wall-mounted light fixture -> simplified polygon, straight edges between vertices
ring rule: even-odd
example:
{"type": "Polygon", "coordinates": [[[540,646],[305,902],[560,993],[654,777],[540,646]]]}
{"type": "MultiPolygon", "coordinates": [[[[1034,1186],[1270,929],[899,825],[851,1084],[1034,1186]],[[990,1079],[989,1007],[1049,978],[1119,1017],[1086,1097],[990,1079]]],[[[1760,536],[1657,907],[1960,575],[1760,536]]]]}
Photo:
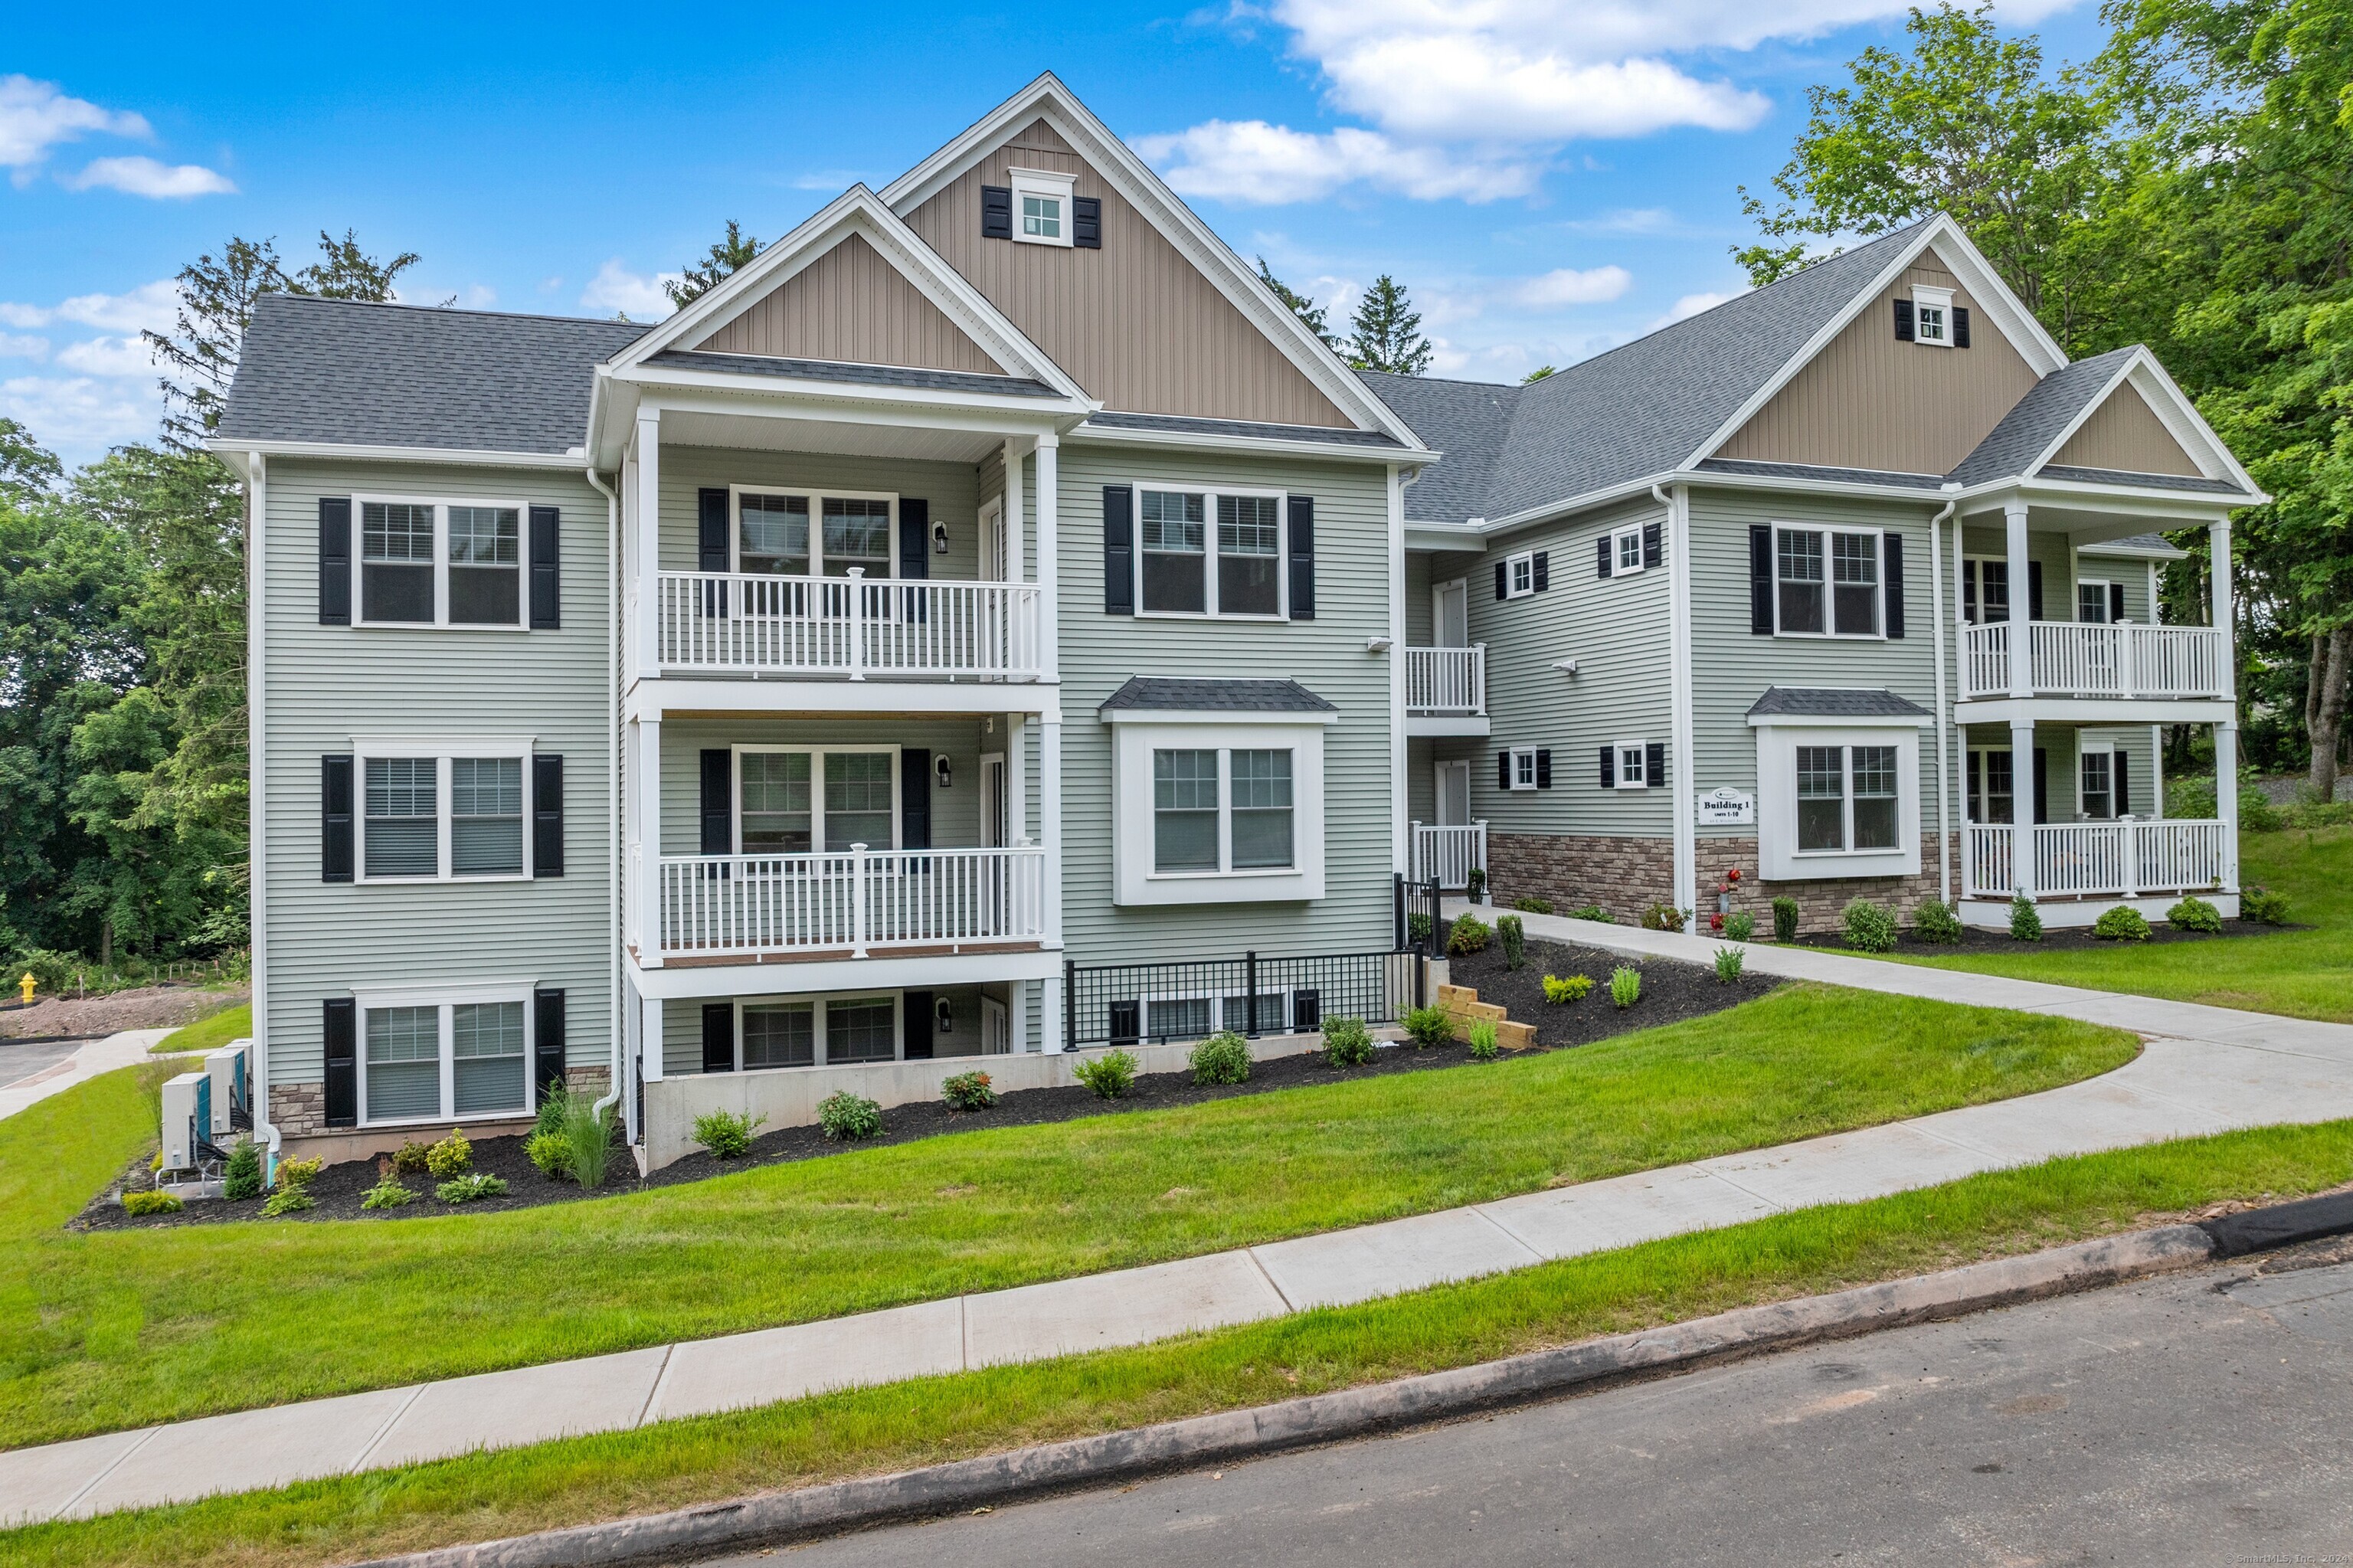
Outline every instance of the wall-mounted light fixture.
{"type": "Polygon", "coordinates": [[[1577,659],[1571,658],[1556,662],[1552,666],[1554,670],[1573,676],[1579,672],[1577,659]]]}
{"type": "Polygon", "coordinates": [[[934,756],[934,766],[937,784],[940,789],[952,788],[952,766],[949,755],[942,751],[934,756]]]}
{"type": "Polygon", "coordinates": [[[944,996],[935,998],[934,1006],[935,1033],[944,1035],[953,1033],[953,1009],[949,999],[944,996]]]}
{"type": "Polygon", "coordinates": [[[1393,645],[1393,640],[1388,636],[1377,635],[1366,639],[1365,646],[1367,652],[1376,654],[1384,653],[1389,651],[1393,645]]]}
{"type": "Polygon", "coordinates": [[[942,520],[934,522],[932,527],[933,548],[935,554],[942,555],[948,553],[949,544],[949,536],[946,524],[942,520]]]}

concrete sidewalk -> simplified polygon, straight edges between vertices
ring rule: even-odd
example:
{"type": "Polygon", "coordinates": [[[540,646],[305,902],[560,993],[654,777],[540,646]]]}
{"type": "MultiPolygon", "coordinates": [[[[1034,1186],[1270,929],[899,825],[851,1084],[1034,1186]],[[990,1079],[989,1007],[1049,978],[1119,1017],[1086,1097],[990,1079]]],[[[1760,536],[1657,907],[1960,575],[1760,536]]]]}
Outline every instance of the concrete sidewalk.
{"type": "Polygon", "coordinates": [[[0,1084],[0,1119],[5,1119],[42,1100],[109,1072],[151,1060],[151,1048],[174,1031],[169,1027],[122,1032],[77,1045],[70,1054],[12,1083],[0,1084]]]}
{"type": "MultiPolygon", "coordinates": [[[[2128,1028],[2149,1037],[2144,1054],[2114,1074],[2033,1096],[1463,1208],[1179,1261],[744,1334],[254,1411],[0,1454],[0,1523],[83,1516],[766,1404],[825,1391],[1113,1347],[1368,1299],[1822,1204],[1866,1200],[2004,1167],[2237,1128],[2353,1117],[2353,1028],[1792,949],[1751,946],[1754,969],[1894,994],[2083,1018],[2128,1028]]],[[[1706,963],[1718,941],[1527,915],[1530,935],[1706,963]]]]}

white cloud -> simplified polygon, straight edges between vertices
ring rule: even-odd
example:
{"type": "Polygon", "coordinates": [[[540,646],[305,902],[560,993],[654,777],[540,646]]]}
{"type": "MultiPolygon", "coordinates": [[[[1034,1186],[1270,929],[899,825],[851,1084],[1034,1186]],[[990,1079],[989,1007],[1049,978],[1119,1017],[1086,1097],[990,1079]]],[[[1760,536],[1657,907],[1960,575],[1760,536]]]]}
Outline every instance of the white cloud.
{"type": "Polygon", "coordinates": [[[161,395],[151,380],[137,382],[83,376],[69,378],[22,376],[0,382],[0,414],[20,420],[41,444],[59,452],[70,464],[89,461],[113,445],[153,438],[161,412],[161,395]]]}
{"type": "Polygon", "coordinates": [[[50,344],[46,337],[28,334],[22,335],[0,333],[0,358],[22,358],[38,361],[47,358],[50,344]]]}
{"type": "Polygon", "coordinates": [[[1515,299],[1523,305],[1535,310],[1606,302],[1620,297],[1631,284],[1631,276],[1626,270],[1614,264],[1587,270],[1559,269],[1523,282],[1515,291],[1515,299]]]}
{"type": "Polygon", "coordinates": [[[154,369],[153,352],[142,341],[134,337],[100,336],[69,344],[56,354],[56,364],[64,368],[99,376],[142,376],[154,369]]]}
{"type": "Polygon", "coordinates": [[[0,302],[0,325],[26,329],[47,328],[63,321],[129,336],[145,329],[165,330],[173,326],[178,302],[177,284],[171,279],[154,281],[121,294],[92,293],[71,297],[50,308],[15,302],[0,302]]]}
{"type": "Polygon", "coordinates": [[[1616,209],[1589,219],[1572,220],[1565,227],[1580,232],[1642,235],[1662,234],[1671,229],[1675,222],[1672,213],[1665,208],[1616,209]]]}
{"type": "Polygon", "coordinates": [[[1677,300],[1670,311],[1651,323],[1647,330],[1653,331],[1698,314],[1737,297],[1737,292],[1703,291],[1685,295],[1677,300]]]}
{"type": "Polygon", "coordinates": [[[111,111],[87,101],[63,95],[55,84],[13,74],[0,77],[0,166],[26,169],[42,162],[52,147],[92,132],[116,136],[144,137],[152,133],[146,122],[136,113],[111,111]]]}
{"type": "Polygon", "coordinates": [[[237,186],[219,173],[197,164],[169,165],[145,156],[124,156],[96,159],[76,175],[59,175],[59,183],[73,190],[106,188],[138,196],[163,199],[185,199],[206,195],[235,194],[237,186]]]}
{"type": "Polygon", "coordinates": [[[655,320],[669,316],[673,308],[662,284],[682,280],[681,272],[659,273],[650,277],[629,271],[617,258],[607,260],[586,287],[579,302],[591,308],[624,312],[635,320],[655,320]]]}
{"type": "Polygon", "coordinates": [[[1385,134],[1345,126],[1328,133],[1304,132],[1262,122],[1209,121],[1176,134],[1138,137],[1135,145],[1145,158],[1166,165],[1171,185],[1184,195],[1263,206],[1312,201],[1359,182],[1421,199],[1459,198],[1476,203],[1531,193],[1542,173],[1539,161],[1460,155],[1440,147],[1401,145],[1385,134]]]}

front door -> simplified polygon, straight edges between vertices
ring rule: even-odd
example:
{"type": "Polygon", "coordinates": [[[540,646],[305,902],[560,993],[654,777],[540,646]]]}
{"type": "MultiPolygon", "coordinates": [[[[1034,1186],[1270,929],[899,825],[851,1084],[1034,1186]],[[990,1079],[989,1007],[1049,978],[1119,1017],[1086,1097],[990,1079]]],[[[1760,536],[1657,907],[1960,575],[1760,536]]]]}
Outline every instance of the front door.
{"type": "Polygon", "coordinates": [[[983,996],[981,1003],[982,1017],[981,1054],[985,1055],[1005,1054],[1011,1053],[1009,1014],[1007,1005],[992,997],[983,996]]]}
{"type": "Polygon", "coordinates": [[[1010,580],[1008,551],[1001,501],[992,500],[982,507],[980,518],[984,575],[987,580],[1001,581],[1010,580]]]}
{"type": "Polygon", "coordinates": [[[1434,614],[1436,646],[1456,648],[1468,647],[1467,609],[1467,582],[1463,579],[1455,579],[1434,587],[1434,614]]]}
{"type": "Polygon", "coordinates": [[[1006,847],[1010,842],[1006,781],[1006,758],[1001,754],[987,754],[981,758],[981,821],[985,847],[1006,847]]]}
{"type": "Polygon", "coordinates": [[[1472,821],[1470,810],[1470,762],[1463,761],[1440,761],[1436,765],[1437,807],[1437,823],[1446,826],[1467,826],[1472,821]]]}

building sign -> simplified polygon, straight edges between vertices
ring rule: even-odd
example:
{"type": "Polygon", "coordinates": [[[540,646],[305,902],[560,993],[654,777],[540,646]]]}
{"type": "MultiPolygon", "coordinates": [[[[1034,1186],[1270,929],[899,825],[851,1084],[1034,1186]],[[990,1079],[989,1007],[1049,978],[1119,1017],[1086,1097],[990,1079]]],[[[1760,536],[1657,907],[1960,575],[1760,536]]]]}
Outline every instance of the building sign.
{"type": "Polygon", "coordinates": [[[1725,789],[1718,789],[1700,794],[1698,798],[1697,821],[1700,825],[1747,825],[1755,822],[1755,801],[1753,794],[1725,789]]]}

